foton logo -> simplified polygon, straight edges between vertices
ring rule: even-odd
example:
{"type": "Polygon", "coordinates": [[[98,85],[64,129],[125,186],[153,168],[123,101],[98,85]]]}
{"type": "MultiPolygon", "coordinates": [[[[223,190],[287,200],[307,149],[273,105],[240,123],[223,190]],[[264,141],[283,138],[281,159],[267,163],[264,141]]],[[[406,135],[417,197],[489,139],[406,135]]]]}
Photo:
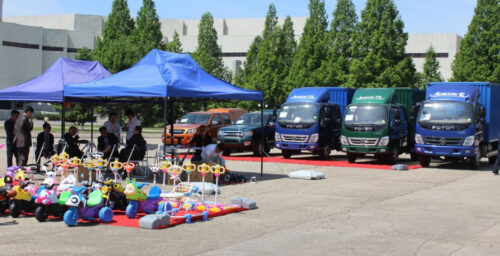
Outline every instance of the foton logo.
{"type": "Polygon", "coordinates": [[[374,129],[371,127],[354,127],[354,130],[357,131],[371,131],[374,129]]]}
{"type": "Polygon", "coordinates": [[[315,98],[315,96],[311,95],[295,95],[290,98],[292,99],[307,99],[314,100],[315,98]]]}
{"type": "Polygon", "coordinates": [[[438,126],[440,125],[433,125],[431,128],[434,130],[455,130],[455,127],[453,126],[448,126],[444,125],[438,126]]]}
{"type": "Polygon", "coordinates": [[[356,99],[359,100],[383,100],[386,98],[382,96],[360,96],[356,99]]]}
{"type": "Polygon", "coordinates": [[[436,92],[435,94],[431,94],[431,97],[455,97],[466,98],[470,96],[463,92],[436,92]]]}
{"type": "Polygon", "coordinates": [[[286,125],[286,128],[295,129],[299,129],[303,128],[303,125],[286,125]]]}

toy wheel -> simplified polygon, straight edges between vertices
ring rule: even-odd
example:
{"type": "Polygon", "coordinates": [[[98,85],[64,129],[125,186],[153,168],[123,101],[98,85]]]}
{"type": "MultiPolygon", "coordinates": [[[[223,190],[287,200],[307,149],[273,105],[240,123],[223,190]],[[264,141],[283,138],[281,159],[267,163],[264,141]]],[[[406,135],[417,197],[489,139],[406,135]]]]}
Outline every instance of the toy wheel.
{"type": "Polygon", "coordinates": [[[126,209],[126,214],[128,218],[135,218],[137,214],[137,209],[133,204],[129,204],[126,209]]]}
{"type": "Polygon", "coordinates": [[[100,221],[104,223],[108,223],[112,221],[113,217],[113,212],[111,208],[109,207],[103,207],[99,212],[99,217],[100,221]]]}
{"type": "Polygon", "coordinates": [[[12,217],[15,218],[19,217],[20,213],[21,215],[21,211],[20,204],[18,202],[14,201],[12,201],[10,205],[9,212],[12,217]]]}
{"type": "Polygon", "coordinates": [[[48,218],[46,208],[43,206],[38,206],[35,211],[35,217],[39,222],[43,222],[48,218]]]}
{"type": "Polygon", "coordinates": [[[77,214],[74,213],[75,210],[71,209],[67,211],[66,211],[63,217],[63,220],[66,225],[71,227],[76,225],[77,223],[78,217],[77,219],[77,214]]]}

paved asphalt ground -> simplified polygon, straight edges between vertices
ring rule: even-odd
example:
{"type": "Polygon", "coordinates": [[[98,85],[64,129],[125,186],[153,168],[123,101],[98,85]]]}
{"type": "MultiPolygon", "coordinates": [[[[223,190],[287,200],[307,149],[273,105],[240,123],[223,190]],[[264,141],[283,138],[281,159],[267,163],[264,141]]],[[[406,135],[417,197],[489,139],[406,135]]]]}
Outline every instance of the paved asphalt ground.
{"type": "MultiPolygon", "coordinates": [[[[333,167],[324,167],[284,164],[265,163],[265,177],[258,176],[260,163],[252,162],[229,161],[227,165],[232,170],[248,176],[257,176],[257,183],[223,186],[221,197],[226,203],[236,196],[250,197],[257,202],[259,209],[215,218],[208,221],[181,225],[161,230],[151,230],[101,225],[80,225],[70,229],[61,221],[38,222],[32,217],[12,218],[4,215],[0,216],[0,255],[200,255],[426,255],[500,255],[500,176],[493,176],[489,166],[485,161],[481,170],[473,171],[467,170],[465,164],[433,164],[431,168],[402,171],[333,167]],[[299,169],[311,169],[325,172],[326,179],[317,181],[295,180],[286,177],[285,173],[299,169]]],[[[0,162],[5,164],[5,148],[0,153],[0,162]]],[[[342,159],[341,155],[337,153],[332,159],[342,159]]],[[[153,134],[145,140],[154,141],[153,134]]]]}

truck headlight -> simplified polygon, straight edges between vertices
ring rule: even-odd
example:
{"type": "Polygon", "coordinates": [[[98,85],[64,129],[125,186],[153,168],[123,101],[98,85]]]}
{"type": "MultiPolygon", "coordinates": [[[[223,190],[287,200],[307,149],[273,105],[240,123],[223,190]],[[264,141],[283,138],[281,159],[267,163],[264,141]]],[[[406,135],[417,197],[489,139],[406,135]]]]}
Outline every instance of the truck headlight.
{"type": "Polygon", "coordinates": [[[341,135],[341,144],[344,145],[349,145],[347,137],[343,135],[341,135]]]}
{"type": "Polygon", "coordinates": [[[421,135],[419,134],[415,134],[415,140],[416,144],[425,144],[421,135]]]}
{"type": "Polygon", "coordinates": [[[253,131],[245,131],[244,134],[244,136],[252,136],[253,135],[253,131]]]}
{"type": "Polygon", "coordinates": [[[316,134],[313,134],[310,136],[309,143],[316,143],[318,141],[318,137],[319,137],[318,133],[314,133],[316,134]]]}
{"type": "Polygon", "coordinates": [[[464,141],[463,146],[473,146],[475,142],[475,136],[468,136],[470,137],[466,137],[466,139],[464,141]]]}
{"type": "Polygon", "coordinates": [[[281,138],[279,133],[275,132],[275,141],[281,141],[281,138]]]}
{"type": "Polygon", "coordinates": [[[187,132],[188,134],[192,134],[196,133],[196,128],[191,128],[193,129],[188,129],[187,132]]]}
{"type": "Polygon", "coordinates": [[[379,144],[379,146],[387,146],[389,142],[389,136],[385,136],[381,138],[379,144]]]}

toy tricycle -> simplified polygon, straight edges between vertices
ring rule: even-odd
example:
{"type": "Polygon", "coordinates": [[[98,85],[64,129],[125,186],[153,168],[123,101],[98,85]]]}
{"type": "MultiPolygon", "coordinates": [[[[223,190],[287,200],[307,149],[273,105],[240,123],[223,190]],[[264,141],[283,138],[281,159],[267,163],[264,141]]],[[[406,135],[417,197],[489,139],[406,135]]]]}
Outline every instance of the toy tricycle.
{"type": "Polygon", "coordinates": [[[78,188],[73,188],[71,191],[72,195],[68,199],[65,204],[70,207],[64,214],[64,221],[67,226],[76,226],[79,217],[85,220],[95,220],[99,218],[101,222],[108,223],[112,221],[113,216],[113,212],[111,208],[107,206],[104,206],[103,193],[99,190],[95,190],[90,193],[88,199],[82,194],[89,188],[83,187],[78,188]]]}
{"type": "Polygon", "coordinates": [[[10,198],[14,195],[10,195],[12,187],[12,177],[10,176],[6,176],[1,179],[2,183],[0,187],[0,213],[2,213],[9,209],[10,205],[10,198]]]}
{"type": "Polygon", "coordinates": [[[36,206],[35,202],[36,196],[35,191],[30,192],[27,187],[34,183],[25,181],[19,181],[19,185],[13,186],[9,193],[10,199],[10,203],[9,212],[11,216],[15,218],[19,217],[22,211],[34,213],[36,206]]]}
{"type": "Polygon", "coordinates": [[[63,217],[64,213],[69,209],[65,204],[71,193],[67,191],[62,192],[59,200],[57,194],[57,186],[54,184],[46,184],[40,188],[35,201],[37,205],[35,211],[35,218],[40,222],[45,221],[49,215],[57,217],[63,217]]]}
{"type": "Polygon", "coordinates": [[[141,189],[146,183],[139,184],[135,182],[135,178],[130,182],[128,178],[126,180],[126,187],[124,193],[129,201],[129,203],[126,209],[126,214],[128,218],[135,218],[137,213],[140,212],[153,213],[157,211],[158,207],[158,203],[162,200],[160,196],[162,190],[157,186],[153,186],[150,190],[147,196],[141,189]]]}

